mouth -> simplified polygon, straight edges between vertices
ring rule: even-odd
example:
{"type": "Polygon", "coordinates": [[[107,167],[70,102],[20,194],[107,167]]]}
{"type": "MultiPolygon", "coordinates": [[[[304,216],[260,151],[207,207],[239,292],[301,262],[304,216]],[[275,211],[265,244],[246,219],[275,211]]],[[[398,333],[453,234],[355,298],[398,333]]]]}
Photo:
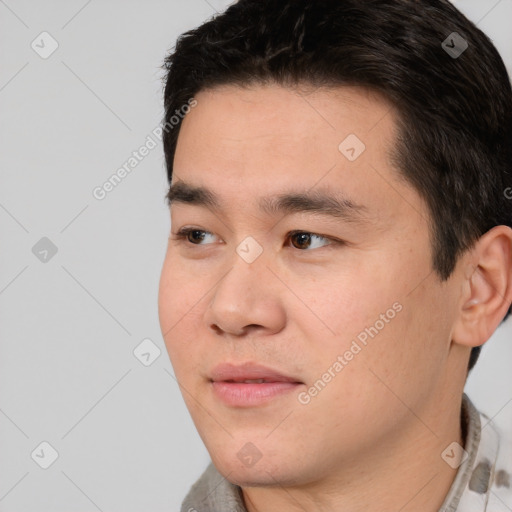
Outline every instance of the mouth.
{"type": "Polygon", "coordinates": [[[267,367],[250,363],[238,365],[224,363],[214,368],[211,374],[210,381],[214,395],[226,405],[233,407],[254,407],[288,395],[304,383],[295,377],[267,367]]]}
{"type": "Polygon", "coordinates": [[[222,382],[233,383],[256,384],[269,383],[274,382],[278,382],[280,381],[261,379],[253,379],[237,380],[231,379],[233,380],[227,380],[222,382]]]}

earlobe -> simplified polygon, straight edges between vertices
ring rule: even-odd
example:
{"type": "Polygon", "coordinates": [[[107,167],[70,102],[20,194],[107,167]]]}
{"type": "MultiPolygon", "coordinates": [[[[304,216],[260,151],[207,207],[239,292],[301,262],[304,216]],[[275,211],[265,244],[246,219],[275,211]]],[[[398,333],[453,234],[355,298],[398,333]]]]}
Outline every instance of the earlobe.
{"type": "Polygon", "coordinates": [[[481,346],[490,338],[506,314],[512,301],[512,229],[506,226],[496,226],[481,237],[472,251],[472,268],[465,277],[464,290],[458,315],[452,334],[452,339],[454,343],[470,347],[481,346]]]}

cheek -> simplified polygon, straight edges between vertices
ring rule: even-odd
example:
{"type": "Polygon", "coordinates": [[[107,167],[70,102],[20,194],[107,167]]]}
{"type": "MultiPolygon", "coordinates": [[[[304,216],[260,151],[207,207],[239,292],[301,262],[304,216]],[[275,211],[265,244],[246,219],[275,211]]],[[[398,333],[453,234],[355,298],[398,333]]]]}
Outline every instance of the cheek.
{"type": "Polygon", "coordinates": [[[347,354],[351,361],[356,359],[367,366],[379,368],[386,373],[388,367],[412,368],[411,361],[417,362],[429,349],[429,338],[439,334],[437,327],[432,329],[431,317],[439,308],[435,291],[428,279],[421,285],[422,280],[430,271],[428,258],[412,258],[390,253],[389,258],[384,254],[349,267],[349,271],[339,270],[321,279],[308,280],[302,290],[304,303],[316,314],[318,319],[308,314],[308,318],[314,318],[314,324],[306,324],[303,316],[297,319],[305,332],[309,332],[312,340],[316,340],[318,347],[322,347],[324,365],[350,349],[354,355],[347,354]],[[320,333],[327,334],[318,341],[320,333]]]}
{"type": "Polygon", "coordinates": [[[327,335],[335,345],[345,344],[362,333],[361,338],[364,339],[364,331],[378,322],[378,327],[382,328],[380,316],[389,310],[388,317],[396,317],[396,311],[393,306],[399,295],[394,292],[394,287],[389,281],[382,278],[382,264],[373,269],[369,264],[360,265],[350,265],[345,269],[339,267],[331,272],[326,272],[311,279],[304,280],[298,294],[303,304],[297,303],[295,320],[306,330],[321,332],[327,335]],[[306,318],[314,324],[309,323],[309,328],[304,322],[306,318]]]}
{"type": "Polygon", "coordinates": [[[158,300],[159,318],[161,331],[172,363],[180,372],[183,366],[187,367],[194,358],[194,353],[200,349],[195,328],[200,320],[200,308],[205,306],[200,299],[205,297],[205,292],[200,286],[199,282],[178,267],[170,257],[164,263],[160,280],[158,300]]]}
{"type": "MultiPolygon", "coordinates": [[[[449,344],[449,321],[445,321],[445,317],[449,316],[447,300],[442,290],[436,283],[434,274],[425,279],[429,272],[416,274],[414,278],[409,279],[404,275],[395,274],[393,284],[374,290],[375,294],[387,298],[377,302],[377,307],[362,333],[367,343],[358,357],[361,363],[361,371],[370,372],[368,376],[369,384],[376,387],[374,394],[379,390],[387,402],[396,400],[389,389],[407,403],[411,405],[418,402],[438,381],[449,344]],[[392,303],[394,307],[388,309],[392,303]]],[[[404,274],[408,271],[404,267],[404,274]]]]}
{"type": "Polygon", "coordinates": [[[169,250],[163,265],[159,286],[159,309],[160,319],[166,328],[165,332],[173,325],[178,323],[181,319],[186,322],[190,312],[194,314],[194,309],[198,309],[202,304],[201,299],[204,298],[209,288],[208,284],[205,279],[194,270],[180,263],[180,257],[169,250]]]}

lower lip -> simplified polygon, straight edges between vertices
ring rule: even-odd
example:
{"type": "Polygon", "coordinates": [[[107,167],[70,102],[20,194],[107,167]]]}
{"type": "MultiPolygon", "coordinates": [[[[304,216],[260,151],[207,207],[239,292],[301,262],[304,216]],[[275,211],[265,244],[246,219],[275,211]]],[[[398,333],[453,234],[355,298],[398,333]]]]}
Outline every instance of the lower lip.
{"type": "Polygon", "coordinates": [[[301,385],[300,383],[286,382],[252,383],[240,383],[220,381],[216,381],[212,383],[214,394],[228,405],[238,407],[250,407],[260,405],[268,402],[275,398],[286,394],[296,390],[301,385]]]}

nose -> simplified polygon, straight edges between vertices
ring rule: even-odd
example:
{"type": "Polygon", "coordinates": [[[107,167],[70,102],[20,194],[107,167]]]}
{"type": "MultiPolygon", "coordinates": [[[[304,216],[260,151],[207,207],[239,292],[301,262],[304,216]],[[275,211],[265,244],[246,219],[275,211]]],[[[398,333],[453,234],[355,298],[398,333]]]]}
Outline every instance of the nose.
{"type": "Polygon", "coordinates": [[[213,291],[213,295],[204,315],[204,320],[207,326],[219,335],[240,337],[260,331],[265,334],[277,333],[285,327],[286,315],[283,299],[285,288],[281,282],[269,267],[269,260],[262,255],[250,264],[236,254],[234,255],[232,268],[218,282],[213,291]]]}

